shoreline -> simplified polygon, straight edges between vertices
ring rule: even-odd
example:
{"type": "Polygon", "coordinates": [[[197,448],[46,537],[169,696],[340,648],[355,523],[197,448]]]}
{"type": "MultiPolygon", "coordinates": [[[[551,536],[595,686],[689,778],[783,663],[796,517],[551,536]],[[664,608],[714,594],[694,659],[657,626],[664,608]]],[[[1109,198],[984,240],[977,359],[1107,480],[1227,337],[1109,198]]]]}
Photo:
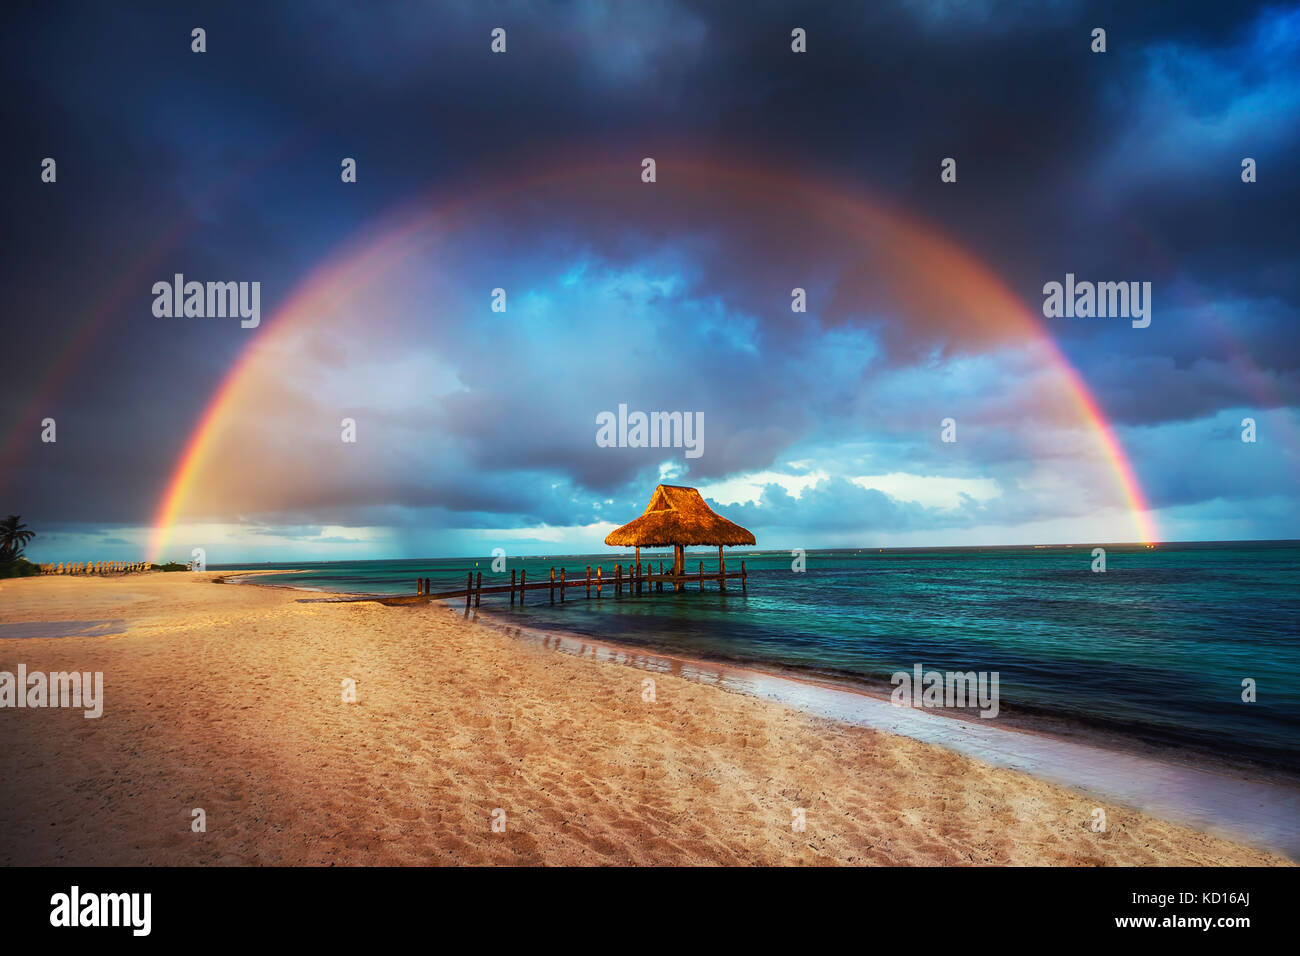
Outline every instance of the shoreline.
{"type": "Polygon", "coordinates": [[[510,624],[490,613],[483,617],[512,636],[573,655],[661,673],[666,672],[736,693],[770,700],[825,719],[873,729],[938,746],[982,762],[1011,769],[1229,839],[1245,842],[1300,862],[1300,789],[1288,777],[1246,773],[1219,760],[1209,767],[1191,764],[1190,755],[1146,753],[1110,746],[1096,739],[1073,740],[1020,723],[997,725],[941,711],[894,705],[886,695],[785,669],[766,668],[695,658],[562,631],[545,632],[510,624]]]}
{"type": "MultiPolygon", "coordinates": [[[[121,618],[125,629],[114,635],[0,640],[0,670],[90,670],[104,673],[105,709],[96,721],[66,710],[7,710],[0,769],[11,793],[0,805],[0,864],[481,864],[1286,865],[1289,860],[1233,833],[1231,840],[1138,811],[1122,803],[1045,780],[1032,763],[1017,767],[943,746],[962,722],[822,685],[689,661],[557,633],[514,634],[492,615],[361,602],[303,601],[284,587],[212,588],[210,582],[231,572],[79,580],[35,577],[4,585],[0,624],[121,618]],[[835,712],[844,705],[897,720],[920,714],[943,741],[921,742],[902,729],[835,712]],[[508,833],[494,834],[487,815],[497,806],[511,815],[508,833]],[[188,827],[192,807],[205,808],[209,829],[198,837],[188,827]],[[791,808],[807,808],[808,832],[791,833],[791,808]],[[355,679],[359,700],[340,702],[339,677],[355,679]],[[1100,810],[1109,822],[1099,833],[1089,823],[1100,810]]],[[[1001,730],[998,740],[1035,741],[1034,735],[1001,730]]]]}
{"type": "MultiPolygon", "coordinates": [[[[1245,756],[1237,765],[1222,754],[1179,741],[1147,739],[1110,721],[1096,720],[1003,702],[996,726],[1011,732],[1035,734],[1066,742],[1075,742],[1138,757],[1281,785],[1300,787],[1300,772],[1245,756]]],[[[852,673],[767,662],[752,658],[685,654],[665,644],[629,642],[613,636],[550,628],[571,638],[635,654],[664,657],[699,666],[728,668],[801,684],[811,684],[862,695],[888,704],[892,688],[887,682],[852,673]]],[[[250,580],[235,580],[249,586],[279,589],[331,597],[306,599],[319,603],[387,602],[393,594],[353,592],[282,584],[265,584],[250,580]]],[[[509,605],[494,604],[470,609],[509,628],[538,631],[537,625],[523,625],[508,621],[509,605]]],[[[925,711],[944,720],[967,720],[969,714],[954,713],[948,707],[925,711]]],[[[311,573],[305,569],[290,571],[233,572],[241,577],[265,574],[311,573]]],[[[465,612],[461,598],[436,603],[458,613],[465,612]]],[[[392,607],[426,608],[435,602],[412,602],[408,605],[393,603],[392,607]]]]}
{"type": "MultiPolygon", "coordinates": [[[[1300,787],[1300,771],[1262,761],[1254,757],[1242,757],[1237,765],[1223,754],[1180,741],[1145,738],[1113,721],[1035,708],[1003,701],[995,724],[976,718],[977,708],[926,708],[924,712],[940,719],[972,722],[977,726],[997,727],[1009,732],[1033,734],[1067,742],[1087,744],[1131,756],[1257,779],[1263,782],[1300,787]]],[[[864,696],[889,705],[893,686],[887,682],[855,673],[778,663],[740,656],[685,654],[665,644],[633,642],[602,635],[550,627],[552,633],[560,633],[586,643],[604,644],[621,651],[669,658],[696,665],[751,672],[763,677],[812,685],[864,696]]],[[[474,609],[511,627],[537,631],[537,625],[513,624],[505,617],[509,609],[498,606],[474,609]]],[[[461,611],[456,599],[447,604],[454,611],[461,611]]]]}
{"type": "MultiPolygon", "coordinates": [[[[862,678],[833,676],[750,661],[713,659],[681,654],[660,646],[646,646],[552,628],[547,630],[511,623],[502,607],[463,609],[458,599],[435,602],[470,622],[481,621],[511,636],[570,654],[714,684],[729,692],[762,698],[834,721],[871,728],[942,747],[983,762],[1025,772],[1043,780],[1102,797],[1146,813],[1275,852],[1300,863],[1300,780],[1285,770],[1249,762],[1245,768],[1233,766],[1221,757],[1169,744],[1155,744],[1056,716],[1010,710],[997,725],[939,709],[894,706],[887,691],[862,678]]],[[[245,582],[243,571],[235,582],[317,594],[323,589],[245,582]]],[[[329,591],[347,602],[379,600],[386,596],[329,591]]],[[[390,607],[411,611],[434,603],[390,607]]]]}

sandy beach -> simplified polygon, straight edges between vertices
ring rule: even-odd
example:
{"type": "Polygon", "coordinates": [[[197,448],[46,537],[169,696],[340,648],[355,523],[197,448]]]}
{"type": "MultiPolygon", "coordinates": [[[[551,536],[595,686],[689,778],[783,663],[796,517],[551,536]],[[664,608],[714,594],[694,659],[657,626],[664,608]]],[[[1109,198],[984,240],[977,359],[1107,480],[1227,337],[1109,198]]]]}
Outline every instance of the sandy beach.
{"type": "Polygon", "coordinates": [[[643,701],[644,670],[564,654],[469,621],[445,606],[387,607],[372,603],[301,603],[302,591],[213,582],[226,574],[154,573],[108,578],[37,578],[0,582],[0,623],[74,621],[93,636],[0,638],[0,671],[103,671],[105,712],[96,720],[70,709],[0,709],[0,864],[20,864],[821,864],[1269,865],[1287,862],[1279,856],[1141,814],[916,740],[818,718],[782,705],[667,674],[655,676],[655,701],[643,701]],[[1092,832],[1093,810],[1106,810],[1107,832],[1092,832]],[[190,829],[195,807],[206,813],[206,833],[190,829]],[[343,701],[343,680],[355,680],[356,703],[343,701]],[[806,832],[791,830],[796,808],[806,813],[806,832]],[[504,811],[504,833],[491,827],[497,809],[504,811]]]}

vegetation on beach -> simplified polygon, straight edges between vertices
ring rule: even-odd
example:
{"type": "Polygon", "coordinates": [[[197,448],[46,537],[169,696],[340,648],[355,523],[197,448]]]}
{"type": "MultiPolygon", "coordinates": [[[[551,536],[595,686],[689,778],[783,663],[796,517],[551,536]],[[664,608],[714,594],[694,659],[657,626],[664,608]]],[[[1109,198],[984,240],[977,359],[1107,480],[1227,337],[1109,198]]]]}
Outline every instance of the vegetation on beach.
{"type": "Polygon", "coordinates": [[[21,557],[25,546],[36,535],[21,520],[20,515],[12,514],[0,522],[0,562],[16,560],[21,557]]]}
{"type": "Polygon", "coordinates": [[[174,562],[163,564],[119,561],[103,562],[43,564],[33,563],[22,557],[26,544],[37,535],[23,523],[19,515],[13,514],[0,521],[0,578],[35,576],[45,574],[104,574],[137,572],[149,570],[158,571],[190,571],[190,565],[174,562]]]}
{"type": "Polygon", "coordinates": [[[41,574],[40,567],[27,561],[22,557],[25,546],[36,535],[21,520],[20,515],[12,514],[0,521],[0,577],[17,577],[41,574]]]}
{"type": "Polygon", "coordinates": [[[10,561],[0,562],[0,578],[37,576],[43,573],[40,566],[21,557],[10,561]]]}

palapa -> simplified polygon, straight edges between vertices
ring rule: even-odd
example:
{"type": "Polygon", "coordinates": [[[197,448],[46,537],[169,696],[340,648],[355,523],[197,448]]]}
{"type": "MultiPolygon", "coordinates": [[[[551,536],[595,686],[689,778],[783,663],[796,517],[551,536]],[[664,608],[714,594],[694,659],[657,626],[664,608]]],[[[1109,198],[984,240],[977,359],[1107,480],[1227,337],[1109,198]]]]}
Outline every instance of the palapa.
{"type": "Polygon", "coordinates": [[[757,541],[751,532],[719,515],[708,506],[696,488],[661,484],[656,487],[649,503],[641,516],[611,532],[605,539],[607,546],[636,547],[638,565],[640,548],[673,546],[674,550],[674,575],[684,574],[684,546],[718,546],[719,552],[720,572],[725,572],[724,546],[754,545],[757,541]]]}

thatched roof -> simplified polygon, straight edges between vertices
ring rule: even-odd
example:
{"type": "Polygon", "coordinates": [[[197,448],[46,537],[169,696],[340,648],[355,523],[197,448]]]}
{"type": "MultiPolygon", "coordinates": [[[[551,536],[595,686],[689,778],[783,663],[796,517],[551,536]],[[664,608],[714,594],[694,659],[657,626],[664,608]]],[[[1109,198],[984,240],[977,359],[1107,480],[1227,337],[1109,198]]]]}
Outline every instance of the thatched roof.
{"type": "Polygon", "coordinates": [[[713,512],[695,488],[662,484],[657,486],[647,507],[641,516],[610,533],[605,539],[606,545],[639,547],[681,545],[754,545],[756,541],[752,533],[713,512]]]}

